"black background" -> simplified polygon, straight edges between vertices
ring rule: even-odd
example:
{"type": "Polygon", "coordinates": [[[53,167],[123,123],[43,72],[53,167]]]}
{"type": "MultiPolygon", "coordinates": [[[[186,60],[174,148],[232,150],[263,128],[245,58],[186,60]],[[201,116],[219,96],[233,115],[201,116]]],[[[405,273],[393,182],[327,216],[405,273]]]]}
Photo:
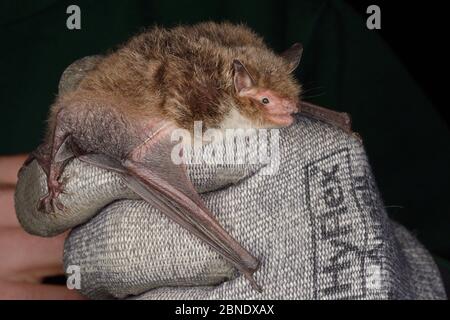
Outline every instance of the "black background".
{"type": "Polygon", "coordinates": [[[414,2],[408,1],[380,1],[358,0],[346,0],[359,14],[364,15],[368,6],[374,4],[379,5],[382,12],[382,28],[378,32],[404,64],[414,79],[419,84],[438,111],[449,125],[450,117],[448,98],[448,74],[449,49],[448,11],[443,1],[414,2]]]}
{"type": "MultiPolygon", "coordinates": [[[[346,0],[358,13],[364,16],[369,5],[375,4],[381,7],[382,29],[377,31],[403,63],[412,77],[419,85],[446,123],[448,130],[450,123],[450,109],[448,99],[449,48],[448,43],[448,12],[444,3],[439,1],[415,2],[401,1],[346,0]]],[[[435,256],[441,268],[441,272],[449,293],[450,275],[450,249],[439,252],[435,256]],[[440,257],[445,257],[448,261],[443,261],[440,257]]],[[[443,217],[447,217],[442,221],[450,234],[450,225],[447,220],[450,215],[448,208],[444,208],[443,217]]],[[[435,136],[435,139],[446,139],[447,137],[435,136]]],[[[420,236],[420,232],[415,228],[416,235],[420,236]]],[[[424,211],[422,215],[427,216],[428,212],[424,211]]],[[[450,190],[446,191],[450,197],[450,190]]],[[[391,212],[396,210],[392,208],[391,212]]],[[[450,163],[446,164],[450,167],[450,163]]]]}

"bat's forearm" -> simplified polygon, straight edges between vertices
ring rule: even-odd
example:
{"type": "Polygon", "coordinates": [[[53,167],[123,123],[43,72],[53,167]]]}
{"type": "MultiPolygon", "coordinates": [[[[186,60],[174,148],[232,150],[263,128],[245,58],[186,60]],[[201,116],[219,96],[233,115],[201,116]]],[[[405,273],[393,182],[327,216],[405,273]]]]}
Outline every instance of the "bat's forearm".
{"type": "Polygon", "coordinates": [[[353,134],[351,127],[351,119],[349,114],[341,112],[338,112],[306,102],[302,101],[300,104],[299,113],[302,115],[316,119],[337,127],[343,130],[348,133],[353,134]]]}

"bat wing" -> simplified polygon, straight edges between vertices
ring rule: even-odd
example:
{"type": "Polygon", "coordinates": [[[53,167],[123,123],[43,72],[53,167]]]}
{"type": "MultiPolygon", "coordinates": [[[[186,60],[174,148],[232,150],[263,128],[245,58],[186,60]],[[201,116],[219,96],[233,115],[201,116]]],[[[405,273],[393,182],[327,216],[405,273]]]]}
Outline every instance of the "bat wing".
{"type": "Polygon", "coordinates": [[[97,166],[122,173],[130,189],[154,206],[170,218],[205,242],[233,265],[250,280],[253,287],[259,291],[262,291],[252,276],[259,266],[259,261],[254,257],[233,238],[226,231],[206,207],[187,176],[186,168],[184,164],[176,165],[171,158],[172,150],[176,143],[170,141],[170,126],[163,126],[157,130],[140,145],[130,153],[126,159],[119,161],[104,155],[92,154],[80,156],[79,159],[97,166]]]}
{"type": "Polygon", "coordinates": [[[303,115],[318,120],[322,121],[329,124],[337,127],[350,134],[354,134],[351,128],[351,119],[348,113],[338,112],[332,110],[303,101],[300,104],[299,112],[303,115]]]}

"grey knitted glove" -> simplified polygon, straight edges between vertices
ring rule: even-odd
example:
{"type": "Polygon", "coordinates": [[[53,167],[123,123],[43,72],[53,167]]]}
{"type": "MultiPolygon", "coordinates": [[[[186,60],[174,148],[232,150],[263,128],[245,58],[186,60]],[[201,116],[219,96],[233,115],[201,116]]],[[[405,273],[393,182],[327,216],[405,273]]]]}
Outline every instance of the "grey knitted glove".
{"type": "Polygon", "coordinates": [[[46,193],[45,176],[35,161],[21,170],[16,193],[16,208],[19,220],[28,232],[45,236],[50,236],[74,227],[65,244],[64,259],[65,266],[78,265],[81,271],[81,293],[93,298],[190,299],[319,299],[351,298],[364,299],[444,299],[445,295],[439,274],[429,254],[408,232],[388,219],[375,184],[363,147],[358,140],[328,125],[299,117],[294,125],[280,131],[279,148],[280,158],[271,172],[265,165],[242,166],[192,165],[188,167],[188,174],[205,203],[228,232],[261,261],[261,266],[254,276],[264,292],[258,293],[221,257],[195,237],[128,190],[120,174],[93,167],[76,159],[67,166],[62,177],[66,183],[61,199],[67,210],[51,216],[36,211],[37,199],[46,193]]]}

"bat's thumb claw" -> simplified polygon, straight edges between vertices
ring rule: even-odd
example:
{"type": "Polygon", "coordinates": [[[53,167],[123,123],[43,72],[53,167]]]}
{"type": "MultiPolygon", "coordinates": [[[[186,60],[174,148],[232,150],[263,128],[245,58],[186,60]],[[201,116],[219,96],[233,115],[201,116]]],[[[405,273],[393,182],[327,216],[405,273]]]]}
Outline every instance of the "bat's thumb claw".
{"type": "Polygon", "coordinates": [[[260,293],[263,291],[262,286],[258,285],[255,279],[254,278],[252,273],[248,272],[244,272],[244,276],[249,280],[252,287],[254,289],[260,293]]]}

